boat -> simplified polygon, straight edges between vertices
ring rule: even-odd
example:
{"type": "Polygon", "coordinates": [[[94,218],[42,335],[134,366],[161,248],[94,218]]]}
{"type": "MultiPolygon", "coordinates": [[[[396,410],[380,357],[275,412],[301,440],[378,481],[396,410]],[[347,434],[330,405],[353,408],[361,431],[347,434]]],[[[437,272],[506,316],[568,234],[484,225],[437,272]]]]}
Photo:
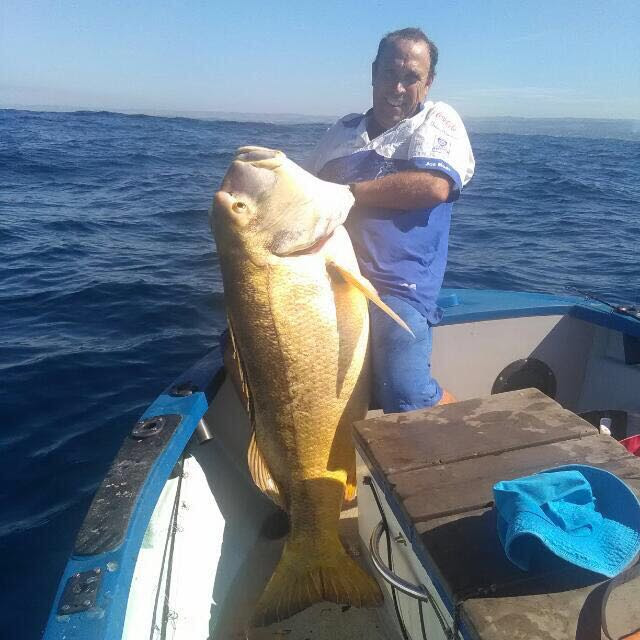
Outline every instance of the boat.
{"type": "MultiPolygon", "coordinates": [[[[45,640],[195,639],[272,638],[305,639],[494,638],[459,620],[456,605],[439,582],[440,568],[410,555],[414,542],[409,523],[403,522],[381,478],[376,478],[360,433],[357,506],[346,507],[341,516],[341,536],[349,553],[374,572],[383,588],[386,604],[377,610],[320,603],[275,625],[247,630],[252,608],[281,553],[283,516],[252,484],[245,460],[249,434],[247,415],[224,371],[220,350],[215,348],[164,390],[135,423],[97,492],[80,529],[54,599],[44,635],[45,640]]],[[[580,433],[608,431],[618,440],[640,431],[640,312],[632,307],[618,307],[588,296],[444,288],[438,302],[445,312],[443,322],[434,328],[433,371],[440,382],[455,396],[461,406],[472,399],[504,396],[529,388],[578,420],[580,433]]],[[[380,412],[372,411],[365,425],[380,418],[380,412]]],[[[640,494],[640,481],[628,482],[640,494]]],[[[550,434],[549,443],[563,439],[550,434]]]]}

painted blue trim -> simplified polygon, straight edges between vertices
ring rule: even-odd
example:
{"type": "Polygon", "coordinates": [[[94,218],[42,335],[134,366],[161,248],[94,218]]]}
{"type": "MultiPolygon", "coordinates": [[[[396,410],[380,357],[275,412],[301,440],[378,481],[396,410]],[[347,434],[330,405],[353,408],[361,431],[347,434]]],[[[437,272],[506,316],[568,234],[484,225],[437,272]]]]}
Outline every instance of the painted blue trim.
{"type": "Polygon", "coordinates": [[[140,546],[154,508],[167,479],[203,415],[208,407],[204,393],[199,392],[185,398],[176,398],[163,394],[143,414],[142,419],[167,414],[179,414],[183,418],[173,437],[150,471],[132,514],[126,536],[121,546],[111,552],[94,556],[72,556],[67,564],[56,595],[44,638],[48,640],[102,639],[113,640],[121,638],[131,581],[140,546]],[[91,569],[100,567],[103,573],[103,582],[97,596],[96,606],[93,611],[61,617],[57,615],[58,602],[68,578],[75,573],[91,569]],[[107,570],[109,562],[118,567],[111,571],[107,570]]]}
{"type": "Polygon", "coordinates": [[[443,288],[437,303],[445,312],[439,326],[502,319],[554,315],[565,315],[632,336],[640,338],[640,321],[630,316],[618,313],[601,303],[580,297],[528,292],[443,288]]]}
{"type": "Polygon", "coordinates": [[[173,387],[186,383],[194,384],[199,391],[203,391],[207,397],[207,401],[210,401],[217,391],[221,383],[221,378],[224,374],[222,366],[222,345],[219,344],[171,383],[162,393],[168,394],[173,387]]]}
{"type": "Polygon", "coordinates": [[[572,307],[579,302],[579,298],[563,297],[546,294],[508,291],[465,289],[451,289],[443,288],[438,299],[438,305],[444,309],[445,313],[440,325],[455,324],[510,318],[546,315],[561,315],[569,312],[572,307]]]}
{"type": "Polygon", "coordinates": [[[585,305],[587,304],[576,305],[571,311],[570,315],[578,319],[598,325],[608,329],[620,332],[633,337],[640,338],[640,320],[617,312],[599,303],[585,305]]]}
{"type": "Polygon", "coordinates": [[[462,181],[457,171],[448,163],[438,158],[415,157],[410,159],[410,163],[419,169],[442,172],[453,180],[455,184],[456,190],[459,194],[462,188],[462,181]]]}
{"type": "MultiPolygon", "coordinates": [[[[121,640],[131,582],[139,550],[151,516],[168,478],[202,417],[208,409],[207,396],[201,391],[186,397],[173,397],[163,392],[148,408],[140,418],[145,419],[168,414],[179,414],[182,419],[169,443],[156,460],[146,479],[132,513],[123,543],[113,551],[91,556],[71,556],[60,581],[45,631],[44,640],[121,640]],[[90,611],[64,616],[57,616],[58,604],[68,578],[79,572],[90,570],[96,568],[101,568],[103,577],[95,605],[90,611]]],[[[201,383],[205,384],[205,378],[212,380],[219,376],[221,361],[219,350],[215,349],[177,380],[183,380],[188,373],[197,373],[201,383]]]]}

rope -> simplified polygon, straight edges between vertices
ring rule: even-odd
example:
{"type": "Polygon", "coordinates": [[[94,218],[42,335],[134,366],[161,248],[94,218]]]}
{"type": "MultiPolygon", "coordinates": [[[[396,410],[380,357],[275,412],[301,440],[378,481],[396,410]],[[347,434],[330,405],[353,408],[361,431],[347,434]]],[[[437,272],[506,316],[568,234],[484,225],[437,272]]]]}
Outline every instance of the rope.
{"type": "MultiPolygon", "coordinates": [[[[171,563],[173,556],[175,534],[181,486],[182,482],[182,473],[180,473],[177,486],[168,529],[164,547],[161,566],[162,566],[157,585],[150,631],[149,640],[154,640],[154,633],[156,629],[155,622],[159,606],[162,580],[167,560],[167,555],[169,555],[168,561],[171,563]]],[[[166,583],[165,584],[162,623],[160,630],[160,639],[166,638],[166,625],[168,618],[168,604],[170,584],[171,568],[169,564],[166,583]]],[[[181,459],[179,463],[181,466],[183,462],[181,459]]]]}

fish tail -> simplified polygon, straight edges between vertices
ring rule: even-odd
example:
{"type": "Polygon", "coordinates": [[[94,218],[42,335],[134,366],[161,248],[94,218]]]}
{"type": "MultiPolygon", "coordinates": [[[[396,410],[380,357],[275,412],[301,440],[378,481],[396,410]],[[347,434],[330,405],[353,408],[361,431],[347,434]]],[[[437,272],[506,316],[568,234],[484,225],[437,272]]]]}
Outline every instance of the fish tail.
{"type": "Polygon", "coordinates": [[[287,543],[280,560],[256,607],[252,621],[253,626],[263,626],[286,619],[317,602],[326,601],[359,607],[368,607],[379,606],[384,598],[377,582],[360,567],[346,552],[338,538],[329,541],[325,540],[311,548],[309,544],[304,546],[287,543]]]}

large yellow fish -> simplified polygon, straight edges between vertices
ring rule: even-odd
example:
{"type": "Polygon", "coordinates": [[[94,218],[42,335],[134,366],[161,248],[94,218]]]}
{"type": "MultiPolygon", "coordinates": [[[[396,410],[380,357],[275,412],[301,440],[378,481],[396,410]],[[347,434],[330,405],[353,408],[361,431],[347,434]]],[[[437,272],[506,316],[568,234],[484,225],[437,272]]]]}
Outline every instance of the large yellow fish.
{"type": "Polygon", "coordinates": [[[360,275],[349,237],[341,225],[354,201],[348,188],[316,179],[278,151],[256,147],[239,148],[212,206],[212,222],[223,279],[229,324],[248,394],[254,434],[249,450],[249,463],[255,482],[289,513],[291,527],[282,556],[257,606],[252,623],[262,625],[281,620],[320,600],[359,606],[376,606],[383,600],[378,584],[349,557],[338,538],[338,524],[343,498],[355,495],[355,461],[350,425],[365,416],[369,399],[367,355],[368,335],[367,297],[384,307],[371,285],[360,275]]]}

